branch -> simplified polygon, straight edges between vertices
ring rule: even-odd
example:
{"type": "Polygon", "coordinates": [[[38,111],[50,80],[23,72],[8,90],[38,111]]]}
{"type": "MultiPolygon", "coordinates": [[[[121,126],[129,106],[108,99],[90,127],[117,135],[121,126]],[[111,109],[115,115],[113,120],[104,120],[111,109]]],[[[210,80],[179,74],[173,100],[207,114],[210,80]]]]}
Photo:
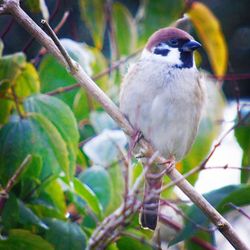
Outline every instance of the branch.
{"type": "Polygon", "coordinates": [[[17,180],[21,174],[24,170],[27,165],[31,162],[32,156],[28,154],[21,164],[17,169],[14,174],[9,180],[5,188],[1,191],[0,198],[0,214],[2,213],[4,206],[8,198],[8,195],[11,190],[15,184],[17,180]]]}
{"type": "Polygon", "coordinates": [[[236,210],[248,219],[250,220],[250,215],[246,213],[243,209],[237,206],[230,202],[231,203],[226,204],[236,210]]]}
{"type": "MultiPolygon", "coordinates": [[[[218,228],[220,231],[236,249],[244,250],[249,249],[246,245],[240,238],[226,219],[225,219],[198,193],[196,191],[184,178],[176,184],[177,185],[210,219],[218,228]]],[[[33,36],[52,54],[58,59],[58,61],[68,68],[69,66],[62,54],[51,38],[39,27],[36,24],[20,7],[18,0],[1,0],[0,13],[10,13],[20,25],[21,25],[33,36]]],[[[122,114],[117,106],[103,92],[78,64],[71,60],[74,66],[70,71],[80,85],[86,89],[88,93],[96,99],[103,107],[110,116],[118,123],[125,133],[131,136],[134,134],[134,130],[130,124],[122,114]]],[[[173,167],[167,174],[174,181],[181,179],[182,175],[173,167]]],[[[152,147],[149,143],[142,139],[139,144],[148,151],[153,152],[152,147]]],[[[166,162],[165,158],[158,157],[158,160],[162,162],[166,162]]]]}

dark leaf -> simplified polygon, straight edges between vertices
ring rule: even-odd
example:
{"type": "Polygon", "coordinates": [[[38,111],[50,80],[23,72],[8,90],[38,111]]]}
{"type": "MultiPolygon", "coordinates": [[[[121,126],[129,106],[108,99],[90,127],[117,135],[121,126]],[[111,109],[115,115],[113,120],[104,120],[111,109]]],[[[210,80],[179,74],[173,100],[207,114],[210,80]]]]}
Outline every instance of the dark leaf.
{"type": "Polygon", "coordinates": [[[100,220],[102,217],[102,206],[99,201],[95,193],[85,184],[76,178],[74,180],[74,189],[76,194],[84,200],[87,204],[93,211],[97,216],[100,220]]]}
{"type": "Polygon", "coordinates": [[[105,210],[109,204],[111,199],[112,186],[110,177],[107,171],[102,167],[97,166],[93,166],[80,174],[79,176],[79,180],[84,183],[94,192],[105,210]]]}
{"type": "Polygon", "coordinates": [[[17,168],[28,154],[34,154],[41,158],[43,163],[40,178],[43,179],[53,174],[59,174],[62,170],[67,176],[69,173],[69,166],[68,155],[65,142],[53,124],[42,115],[33,113],[25,118],[21,118],[17,116],[13,116],[10,122],[0,129],[0,135],[0,177],[3,184],[5,184],[13,174],[17,168]]]}
{"type": "Polygon", "coordinates": [[[80,0],[80,5],[82,17],[92,35],[93,40],[95,45],[98,49],[102,49],[103,45],[103,39],[105,28],[105,1],[103,0],[80,0]]]}
{"type": "Polygon", "coordinates": [[[48,229],[48,228],[40,218],[35,214],[34,214],[32,210],[26,206],[23,202],[19,200],[18,202],[20,218],[19,222],[22,224],[27,226],[36,225],[44,229],[48,229]]]}
{"type": "MultiPolygon", "coordinates": [[[[39,73],[41,84],[41,92],[44,93],[49,92],[58,88],[69,86],[75,83],[76,83],[76,81],[67,71],[53,56],[49,55],[43,57],[39,67],[39,73]]],[[[57,97],[64,101],[67,104],[71,107],[72,107],[75,95],[77,91],[76,89],[63,93],[65,92],[63,92],[57,95],[57,97]]]]}
{"type": "Polygon", "coordinates": [[[13,229],[9,231],[8,239],[4,240],[0,240],[0,250],[45,250],[43,249],[50,250],[54,250],[54,247],[49,243],[45,240],[39,236],[31,233],[31,232],[27,230],[17,229],[13,229]]]}
{"type": "Polygon", "coordinates": [[[45,116],[57,129],[59,133],[60,133],[66,144],[68,152],[68,156],[70,164],[69,169],[71,178],[75,172],[76,162],[76,158],[78,147],[79,138],[79,134],[77,126],[77,123],[73,114],[69,107],[62,101],[55,97],[39,94],[41,95],[32,96],[25,100],[24,105],[26,112],[34,112],[39,113],[45,116]]]}
{"type": "Polygon", "coordinates": [[[0,92],[3,93],[14,83],[16,78],[21,72],[24,67],[25,67],[26,63],[26,58],[24,54],[22,53],[16,53],[12,55],[7,55],[0,58],[0,92]]]}
{"type": "Polygon", "coordinates": [[[54,219],[47,219],[43,221],[48,225],[49,229],[50,230],[46,230],[45,235],[45,239],[49,241],[55,248],[55,249],[66,250],[81,250],[85,249],[86,245],[86,236],[85,234],[80,227],[80,226],[75,223],[71,223],[54,219]]]}
{"type": "Polygon", "coordinates": [[[136,24],[130,12],[129,11],[123,4],[117,2],[113,4],[112,12],[113,10],[113,21],[115,32],[115,37],[119,53],[119,55],[127,55],[135,51],[137,39],[136,24]]]}

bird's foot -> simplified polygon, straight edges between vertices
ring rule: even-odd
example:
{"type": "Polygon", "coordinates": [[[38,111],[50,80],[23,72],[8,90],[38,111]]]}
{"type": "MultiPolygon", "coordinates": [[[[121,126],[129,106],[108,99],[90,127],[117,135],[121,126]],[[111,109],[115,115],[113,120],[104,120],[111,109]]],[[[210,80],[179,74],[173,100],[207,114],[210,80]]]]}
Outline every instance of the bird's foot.
{"type": "Polygon", "coordinates": [[[135,130],[134,134],[131,136],[131,146],[132,150],[134,149],[136,145],[140,140],[143,136],[141,131],[139,130],[135,130]]]}
{"type": "Polygon", "coordinates": [[[149,173],[147,174],[147,178],[154,179],[154,180],[161,179],[164,175],[172,170],[175,166],[175,162],[174,158],[170,157],[172,158],[170,158],[166,161],[160,163],[159,165],[163,166],[162,165],[167,166],[165,167],[164,167],[162,171],[155,173],[149,173]]]}
{"type": "Polygon", "coordinates": [[[171,160],[168,164],[166,168],[165,169],[165,173],[167,174],[171,172],[175,167],[175,160],[171,160]]]}
{"type": "MultiPolygon", "coordinates": [[[[140,130],[135,130],[133,134],[130,139],[129,149],[128,154],[130,159],[132,157],[132,153],[135,149],[137,144],[143,136],[140,130]]],[[[143,156],[141,157],[137,157],[139,158],[143,158],[143,156]]]]}

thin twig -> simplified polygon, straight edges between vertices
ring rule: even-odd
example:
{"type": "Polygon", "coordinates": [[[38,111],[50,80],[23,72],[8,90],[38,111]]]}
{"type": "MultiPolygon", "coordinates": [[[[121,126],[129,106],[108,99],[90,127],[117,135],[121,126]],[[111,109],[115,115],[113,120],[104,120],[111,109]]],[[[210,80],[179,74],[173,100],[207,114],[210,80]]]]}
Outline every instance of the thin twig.
{"type": "MultiPolygon", "coordinates": [[[[52,13],[49,18],[49,22],[50,22],[54,19],[58,12],[60,3],[60,0],[57,0],[55,6],[55,7],[52,13]]],[[[23,49],[21,50],[26,53],[34,41],[36,39],[33,37],[31,37],[25,45],[23,49]]],[[[38,54],[39,56],[39,53],[38,54]]]]}
{"type": "Polygon", "coordinates": [[[230,202],[231,203],[226,204],[229,206],[233,208],[243,215],[245,217],[250,220],[250,215],[246,213],[243,209],[237,206],[230,202]]]}
{"type": "Polygon", "coordinates": [[[203,169],[201,170],[207,170],[222,169],[226,170],[229,169],[235,170],[246,171],[250,171],[250,166],[246,166],[245,168],[245,166],[241,167],[233,166],[228,166],[227,164],[223,166],[207,166],[203,169]]]}
{"type": "MultiPolygon", "coordinates": [[[[69,16],[69,12],[67,11],[66,11],[63,16],[61,20],[54,29],[54,32],[57,34],[67,20],[68,16],[69,16]]],[[[43,47],[42,47],[38,53],[35,57],[35,58],[31,60],[32,63],[37,64],[39,59],[41,58],[41,56],[45,55],[47,53],[47,49],[43,47]]]]}
{"type": "Polygon", "coordinates": [[[57,47],[66,61],[70,69],[70,71],[74,71],[77,70],[70,57],[68,53],[62,45],[59,40],[52,28],[50,26],[44,18],[43,20],[42,18],[41,23],[48,34],[54,42],[57,47]]]}
{"type": "Polygon", "coordinates": [[[31,161],[32,157],[31,155],[27,155],[23,161],[17,169],[13,175],[9,180],[7,183],[6,187],[1,191],[0,198],[0,214],[2,213],[4,206],[8,198],[8,195],[11,190],[15,184],[17,180],[24,170],[28,165],[31,161]]]}

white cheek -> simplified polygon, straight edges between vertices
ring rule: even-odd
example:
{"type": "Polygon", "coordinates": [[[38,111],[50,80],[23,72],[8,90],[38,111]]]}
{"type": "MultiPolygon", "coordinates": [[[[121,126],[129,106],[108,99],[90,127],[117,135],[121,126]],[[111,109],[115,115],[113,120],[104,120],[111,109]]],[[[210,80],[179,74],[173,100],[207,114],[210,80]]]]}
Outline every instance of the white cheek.
{"type": "Polygon", "coordinates": [[[181,66],[182,65],[182,61],[180,59],[180,53],[178,49],[179,48],[172,48],[168,49],[170,50],[167,56],[158,55],[150,52],[148,50],[144,49],[142,53],[141,58],[146,59],[155,60],[159,61],[166,62],[172,65],[177,65],[181,66]]]}
{"type": "Polygon", "coordinates": [[[182,65],[182,61],[180,59],[180,53],[178,49],[179,48],[171,48],[169,52],[166,57],[166,61],[172,64],[177,65],[182,65]]]}

